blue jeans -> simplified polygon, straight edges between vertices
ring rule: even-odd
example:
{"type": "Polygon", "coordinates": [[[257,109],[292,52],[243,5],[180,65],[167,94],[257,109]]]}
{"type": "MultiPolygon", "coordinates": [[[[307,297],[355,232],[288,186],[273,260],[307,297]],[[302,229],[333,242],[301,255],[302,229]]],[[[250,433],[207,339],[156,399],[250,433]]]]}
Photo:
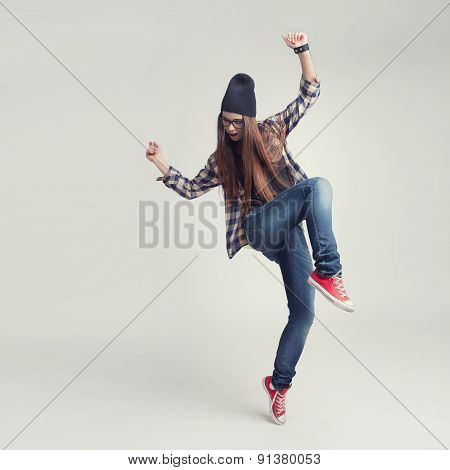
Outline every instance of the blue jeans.
{"type": "Polygon", "coordinates": [[[288,387],[296,373],[295,368],[303,350],[307,336],[314,320],[314,309],[315,289],[306,281],[314,269],[301,221],[306,220],[316,269],[320,275],[327,278],[343,272],[334,235],[332,231],[332,187],[326,178],[314,177],[303,180],[284,190],[268,203],[250,210],[245,222],[245,231],[250,246],[280,266],[288,301],[289,315],[288,322],[281,335],[274,365],[272,380],[274,387],[281,391],[282,387],[288,387]]]}

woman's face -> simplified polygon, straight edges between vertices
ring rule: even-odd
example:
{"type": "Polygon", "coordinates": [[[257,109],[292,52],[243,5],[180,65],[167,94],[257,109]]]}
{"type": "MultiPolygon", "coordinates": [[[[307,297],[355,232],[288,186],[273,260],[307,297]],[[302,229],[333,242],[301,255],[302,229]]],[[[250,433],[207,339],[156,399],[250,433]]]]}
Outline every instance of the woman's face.
{"type": "Polygon", "coordinates": [[[222,114],[222,123],[224,127],[225,131],[229,136],[232,141],[238,141],[242,139],[243,133],[244,119],[242,115],[223,111],[222,114]]]}

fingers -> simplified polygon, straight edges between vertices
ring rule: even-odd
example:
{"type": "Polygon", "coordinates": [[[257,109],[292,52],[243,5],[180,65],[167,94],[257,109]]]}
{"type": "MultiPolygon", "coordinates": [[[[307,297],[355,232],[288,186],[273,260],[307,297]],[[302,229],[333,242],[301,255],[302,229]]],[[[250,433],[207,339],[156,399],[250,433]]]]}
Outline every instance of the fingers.
{"type": "Polygon", "coordinates": [[[295,33],[291,32],[289,32],[286,37],[283,34],[283,38],[287,45],[291,45],[295,43],[296,41],[295,37],[295,33]]]}
{"type": "Polygon", "coordinates": [[[289,32],[286,37],[284,36],[282,37],[286,40],[287,40],[291,43],[296,43],[302,40],[304,33],[300,32],[289,32]]]}
{"type": "Polygon", "coordinates": [[[299,39],[299,33],[289,33],[289,38],[292,43],[294,43],[298,41],[299,39]]]}
{"type": "Polygon", "coordinates": [[[146,156],[148,157],[152,157],[156,155],[157,155],[160,150],[160,146],[154,141],[150,141],[148,147],[146,151],[146,156]]]}
{"type": "Polygon", "coordinates": [[[148,150],[155,150],[159,149],[159,145],[154,141],[150,141],[149,144],[148,150]]]}

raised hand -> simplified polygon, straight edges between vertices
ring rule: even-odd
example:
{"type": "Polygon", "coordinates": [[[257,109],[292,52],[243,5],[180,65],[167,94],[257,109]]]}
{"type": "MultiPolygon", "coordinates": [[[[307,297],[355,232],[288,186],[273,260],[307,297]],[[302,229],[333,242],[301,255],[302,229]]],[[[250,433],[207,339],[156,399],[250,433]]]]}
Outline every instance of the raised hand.
{"type": "Polygon", "coordinates": [[[300,32],[289,32],[286,36],[282,35],[283,38],[287,46],[293,49],[302,45],[307,44],[308,40],[306,33],[300,32]]]}
{"type": "Polygon", "coordinates": [[[149,144],[148,148],[146,152],[146,158],[150,161],[154,163],[157,160],[161,158],[162,154],[161,147],[154,141],[150,141],[149,144]]]}

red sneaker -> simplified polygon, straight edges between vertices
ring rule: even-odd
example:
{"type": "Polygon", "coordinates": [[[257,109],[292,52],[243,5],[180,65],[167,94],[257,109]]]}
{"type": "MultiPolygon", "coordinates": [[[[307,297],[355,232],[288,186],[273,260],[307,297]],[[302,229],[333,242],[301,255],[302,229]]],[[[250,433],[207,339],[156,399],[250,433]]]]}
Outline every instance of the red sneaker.
{"type": "Polygon", "coordinates": [[[287,391],[292,387],[292,382],[287,388],[283,388],[281,392],[280,392],[274,388],[271,381],[272,377],[270,376],[265,376],[262,382],[263,386],[269,397],[270,405],[270,412],[271,416],[275,423],[280,424],[284,424],[286,420],[285,400],[287,391]]]}
{"type": "Polygon", "coordinates": [[[338,307],[349,312],[353,312],[356,308],[354,304],[350,301],[349,296],[345,289],[342,277],[338,276],[337,275],[329,278],[324,278],[319,275],[315,269],[314,272],[309,276],[308,283],[314,287],[326,297],[331,302],[338,307]]]}

